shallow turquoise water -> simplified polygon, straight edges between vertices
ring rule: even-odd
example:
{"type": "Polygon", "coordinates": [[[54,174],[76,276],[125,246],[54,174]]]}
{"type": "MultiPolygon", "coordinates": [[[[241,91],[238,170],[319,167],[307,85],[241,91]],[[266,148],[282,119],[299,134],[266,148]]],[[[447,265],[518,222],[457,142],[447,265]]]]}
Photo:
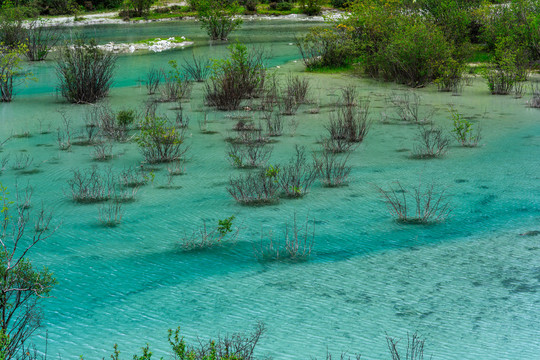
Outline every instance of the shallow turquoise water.
{"type": "MultiPolygon", "coordinates": [[[[277,359],[304,359],[344,350],[362,353],[364,359],[387,359],[385,332],[398,338],[416,330],[427,338],[427,353],[438,359],[537,359],[539,354],[540,288],[540,237],[519,236],[529,230],[540,230],[540,112],[524,106],[524,99],[490,96],[480,78],[458,98],[431,88],[420,90],[424,102],[439,108],[434,120],[449,131],[452,126],[448,110],[451,103],[463,114],[480,118],[484,136],[480,148],[468,149],[453,145],[444,159],[412,161],[402,149],[412,149],[416,132],[415,126],[374,123],[366,140],[351,157],[353,179],[349,187],[326,189],[317,183],[303,200],[283,200],[277,205],[250,209],[236,204],[225,190],[229,175],[241,173],[225,161],[226,138],[235,122],[220,112],[209,112],[210,128],[217,134],[201,134],[196,123],[202,116],[201,84],[196,85],[186,112],[192,118],[189,131],[190,152],[186,175],[174,179],[178,189],[159,189],[165,182],[166,169],[158,170],[154,184],[141,188],[134,203],[125,204],[124,222],[114,229],[99,227],[97,205],[74,205],[67,193],[72,169],[92,166],[91,147],[74,146],[69,153],[57,150],[55,133],[41,135],[40,129],[56,129],[60,123],[59,108],[71,116],[74,130],[82,131],[84,106],[68,105],[56,96],[53,62],[34,65],[39,81],[21,89],[12,103],[0,105],[0,139],[29,130],[33,136],[9,141],[0,156],[27,150],[40,172],[29,176],[8,168],[0,177],[0,181],[12,189],[15,182],[34,186],[33,203],[51,206],[61,226],[55,236],[34,249],[32,260],[53,270],[59,281],[52,298],[44,301],[49,356],[97,358],[107,357],[116,342],[123,354],[131,354],[148,342],[156,355],[167,354],[166,330],[180,326],[187,339],[206,338],[233,331],[248,331],[259,320],[269,328],[257,351],[277,359]],[[374,185],[387,187],[398,178],[406,187],[433,180],[447,189],[454,209],[447,223],[423,227],[399,225],[392,220],[374,185]],[[301,219],[308,215],[317,221],[314,254],[307,264],[258,263],[253,248],[259,243],[261,231],[279,233],[296,212],[301,219]],[[242,228],[237,243],[199,253],[183,253],[177,248],[181,237],[202,225],[203,220],[213,223],[233,214],[242,228]]],[[[169,60],[197,54],[218,57],[225,53],[225,45],[209,45],[195,23],[185,22],[144,25],[83,28],[101,41],[129,41],[158,36],[186,36],[196,42],[196,47],[155,54],[121,56],[109,102],[117,109],[127,106],[141,108],[147,96],[139,81],[151,65],[164,66],[169,60]]],[[[287,161],[296,143],[315,151],[339,87],[352,82],[372,100],[372,119],[377,120],[389,93],[402,90],[397,86],[343,75],[308,75],[313,87],[312,96],[322,104],[319,115],[305,112],[311,105],[302,105],[296,117],[301,121],[295,136],[283,135],[274,146],[272,163],[287,161]]],[[[295,31],[303,31],[312,24],[272,21],[244,25],[237,38],[269,49],[271,66],[280,74],[302,70],[293,42],[295,31]]],[[[114,145],[115,158],[108,163],[117,169],[140,164],[142,157],[133,143],[114,145]]],[[[171,104],[161,104],[160,111],[167,112],[171,104]]],[[[43,334],[35,337],[38,347],[43,341],[43,334]]]]}

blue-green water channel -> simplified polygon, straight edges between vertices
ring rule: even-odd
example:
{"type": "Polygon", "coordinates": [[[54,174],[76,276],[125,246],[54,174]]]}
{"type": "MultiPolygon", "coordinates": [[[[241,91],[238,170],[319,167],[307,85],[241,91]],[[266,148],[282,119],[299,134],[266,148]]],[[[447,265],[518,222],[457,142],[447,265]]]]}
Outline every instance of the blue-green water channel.
{"type": "MultiPolygon", "coordinates": [[[[126,356],[148,343],[157,356],[168,354],[167,329],[180,326],[188,341],[239,331],[248,331],[260,320],[269,329],[258,348],[258,354],[280,359],[324,358],[325,350],[359,352],[366,359],[388,359],[384,332],[399,338],[417,330],[427,338],[426,353],[436,359],[538,359],[540,347],[540,237],[518,235],[540,227],[540,110],[526,108],[524,99],[491,96],[479,77],[458,96],[438,92],[432,87],[418,91],[424,102],[438,109],[434,121],[449,132],[453,124],[447,108],[451,106],[482,124],[483,139],[479,148],[461,148],[455,141],[443,159],[413,161],[403,149],[412,149],[417,126],[379,123],[389,93],[403,90],[394,85],[344,75],[304,74],[312,83],[311,97],[322,106],[318,114],[308,114],[309,105],[302,105],[296,116],[300,123],[294,137],[287,130],[274,146],[271,163],[289,160],[296,143],[315,151],[341,85],[356,84],[362,95],[370,96],[373,125],[363,145],[351,155],[352,181],[346,188],[324,188],[317,182],[306,197],[264,207],[248,208],[237,205],[226,191],[229,176],[241,173],[226,162],[226,141],[234,123],[226,114],[203,107],[203,85],[197,84],[185,112],[191,117],[186,174],[174,179],[175,188],[159,188],[166,183],[166,168],[157,171],[154,183],[140,189],[133,203],[124,204],[125,214],[120,227],[104,228],[98,222],[98,205],[79,205],[70,200],[68,182],[74,170],[94,166],[91,147],[73,146],[71,151],[59,151],[56,141],[56,128],[61,125],[60,108],[71,118],[74,131],[82,131],[85,106],[67,104],[57,96],[53,61],[32,65],[38,81],[20,89],[12,103],[0,105],[0,139],[29,130],[31,137],[10,139],[0,154],[14,159],[21,151],[31,155],[36,173],[25,175],[8,167],[0,176],[1,183],[11,189],[29,183],[34,189],[33,206],[42,203],[53,209],[55,222],[61,225],[54,236],[36,247],[30,257],[36,264],[49,266],[59,281],[52,298],[44,300],[44,324],[48,334],[48,355],[67,359],[108,357],[115,342],[126,356]],[[374,185],[387,187],[399,179],[406,187],[433,180],[447,190],[454,211],[445,223],[428,226],[408,226],[394,222],[374,185]],[[272,231],[277,237],[295,213],[302,219],[306,216],[316,219],[316,236],[311,260],[303,263],[259,263],[253,254],[263,232],[272,231]],[[181,237],[206,223],[210,224],[234,214],[241,230],[236,243],[206,251],[185,253],[178,249],[181,237]],[[216,134],[201,134],[197,124],[203,109],[209,110],[209,126],[216,134]]],[[[141,109],[148,97],[141,81],[149,68],[195,55],[219,57],[226,53],[226,45],[209,44],[195,22],[168,23],[77,28],[101,41],[129,42],[153,37],[185,36],[195,41],[194,47],[157,53],[120,56],[109,101],[114,110],[129,107],[141,109]]],[[[270,67],[280,76],[303,71],[293,36],[306,30],[311,23],[276,20],[249,22],[233,37],[268,50],[270,67]]],[[[114,159],[98,167],[119,169],[140,164],[142,157],[134,143],[115,144],[114,159]]],[[[38,347],[43,347],[45,330],[34,337],[38,347]]],[[[161,104],[158,112],[170,113],[171,104],[161,104]]]]}

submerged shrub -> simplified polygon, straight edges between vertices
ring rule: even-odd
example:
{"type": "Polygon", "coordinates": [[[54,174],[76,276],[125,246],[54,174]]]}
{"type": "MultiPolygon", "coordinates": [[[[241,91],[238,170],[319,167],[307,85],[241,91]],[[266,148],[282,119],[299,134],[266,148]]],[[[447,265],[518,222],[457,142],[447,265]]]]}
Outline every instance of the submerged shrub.
{"type": "Polygon", "coordinates": [[[252,172],[242,176],[230,178],[227,190],[236,201],[243,205],[265,205],[274,203],[278,201],[280,186],[278,182],[278,177],[280,170],[278,167],[270,166],[270,167],[252,172]]]}
{"type": "Polygon", "coordinates": [[[235,43],[229,47],[230,57],[226,59],[214,60],[212,68],[212,74],[206,84],[205,95],[206,102],[211,106],[215,106],[220,110],[234,110],[239,108],[242,99],[253,97],[257,95],[263,87],[266,74],[266,57],[262,49],[249,49],[243,44],[235,43]]]}
{"type": "Polygon", "coordinates": [[[348,154],[344,156],[340,156],[339,154],[329,151],[323,151],[321,155],[319,156],[314,155],[314,165],[317,170],[317,173],[324,186],[329,187],[335,187],[347,185],[349,175],[351,171],[351,167],[347,165],[348,158],[349,158],[348,154]]]}
{"type": "Polygon", "coordinates": [[[268,239],[264,239],[264,234],[261,235],[261,240],[259,246],[254,246],[255,255],[260,262],[277,261],[300,262],[309,260],[313,249],[315,234],[315,224],[314,220],[310,221],[308,217],[303,225],[298,224],[296,212],[293,217],[293,222],[291,226],[286,222],[283,237],[276,241],[273,237],[273,232],[269,232],[268,239]]]}
{"type": "Polygon", "coordinates": [[[177,161],[181,159],[188,149],[185,144],[184,137],[184,132],[185,128],[178,129],[170,125],[167,119],[163,117],[147,117],[140,125],[141,129],[139,134],[135,139],[147,163],[160,163],[177,161]]]}
{"type": "Polygon", "coordinates": [[[62,95],[68,101],[74,103],[93,103],[107,95],[112,84],[112,78],[117,58],[114,54],[100,50],[93,39],[88,42],[78,39],[72,44],[67,45],[62,48],[60,52],[56,68],[59,79],[59,89],[62,95]]]}
{"type": "Polygon", "coordinates": [[[163,81],[161,84],[161,96],[160,101],[167,102],[179,101],[189,99],[193,83],[187,79],[185,75],[181,73],[176,61],[172,60],[168,62],[171,67],[171,69],[167,72],[161,69],[163,81]]]}
{"type": "Polygon", "coordinates": [[[195,230],[192,234],[184,236],[181,240],[181,246],[184,251],[200,250],[222,245],[224,240],[233,241],[237,238],[240,229],[239,227],[233,228],[233,221],[235,217],[234,215],[218,221],[217,226],[211,229],[207,229],[206,222],[203,222],[203,226],[199,229],[195,230]]]}
{"type": "Polygon", "coordinates": [[[229,145],[229,149],[227,152],[227,160],[234,166],[240,168],[250,168],[264,166],[269,159],[273,149],[265,142],[254,141],[244,144],[233,142],[229,145]]]}
{"type": "Polygon", "coordinates": [[[427,159],[445,156],[450,141],[442,129],[432,125],[430,126],[421,126],[418,134],[418,138],[413,150],[413,158],[422,159],[427,159]]]}
{"type": "Polygon", "coordinates": [[[118,226],[121,222],[124,212],[121,201],[114,201],[103,205],[98,208],[98,217],[99,221],[103,226],[108,227],[114,227],[118,226]]]}
{"type": "Polygon", "coordinates": [[[452,210],[448,201],[445,190],[437,192],[434,184],[430,184],[424,187],[420,184],[411,191],[405,189],[398,180],[395,186],[386,191],[379,187],[377,188],[385,200],[392,215],[395,216],[397,221],[401,223],[414,224],[426,224],[444,221],[448,216],[452,210]],[[408,205],[412,203],[412,207],[408,205]]]}
{"type": "Polygon", "coordinates": [[[93,203],[106,201],[110,199],[115,192],[115,179],[111,169],[101,172],[98,170],[97,166],[92,166],[91,168],[83,171],[77,169],[73,171],[73,178],[67,181],[71,191],[72,198],[75,202],[82,203],[93,203]]]}
{"type": "Polygon", "coordinates": [[[228,59],[214,60],[212,67],[212,74],[206,84],[206,90],[205,99],[208,104],[216,107],[220,110],[236,110],[240,105],[242,99],[248,98],[256,96],[263,86],[266,73],[266,57],[262,49],[249,49],[243,44],[236,43],[228,47],[230,55],[228,59]]]}
{"type": "Polygon", "coordinates": [[[455,137],[462,146],[467,147],[476,147],[481,139],[481,131],[479,125],[473,128],[473,124],[466,119],[459,113],[452,108],[451,112],[454,127],[452,131],[455,137]]]}
{"type": "Polygon", "coordinates": [[[361,102],[358,107],[348,106],[339,108],[330,114],[330,121],[326,128],[333,139],[342,139],[354,143],[361,143],[367,134],[370,126],[369,115],[369,99],[361,102]]]}
{"type": "MultiPolygon", "coordinates": [[[[413,91],[404,91],[406,92],[392,94],[387,101],[391,106],[398,120],[400,121],[418,124],[426,124],[431,123],[433,115],[436,114],[434,108],[422,106],[421,101],[422,99],[420,95],[413,91]]],[[[385,108],[384,117],[384,121],[388,120],[389,115],[387,114],[387,110],[385,108]]]]}
{"type": "Polygon", "coordinates": [[[295,146],[295,154],[288,164],[281,166],[278,173],[277,180],[281,188],[283,194],[288,197],[295,198],[301,197],[307,194],[312,184],[315,180],[317,176],[317,168],[312,164],[308,164],[305,154],[305,147],[295,146]]]}
{"type": "Polygon", "coordinates": [[[530,100],[528,102],[529,106],[533,108],[540,108],[540,83],[538,82],[534,84],[531,84],[531,91],[532,95],[530,100]]]}
{"type": "Polygon", "coordinates": [[[26,40],[27,50],[26,55],[29,61],[40,61],[45,60],[49,53],[51,48],[55,46],[59,39],[58,32],[58,27],[52,26],[47,26],[43,20],[32,20],[29,24],[25,34],[26,36],[26,40]]]}
{"type": "Polygon", "coordinates": [[[523,48],[516,47],[512,37],[498,39],[495,51],[495,55],[490,65],[484,75],[487,81],[490,92],[495,95],[509,95],[519,82],[527,80],[527,71],[526,58],[523,48]]]}

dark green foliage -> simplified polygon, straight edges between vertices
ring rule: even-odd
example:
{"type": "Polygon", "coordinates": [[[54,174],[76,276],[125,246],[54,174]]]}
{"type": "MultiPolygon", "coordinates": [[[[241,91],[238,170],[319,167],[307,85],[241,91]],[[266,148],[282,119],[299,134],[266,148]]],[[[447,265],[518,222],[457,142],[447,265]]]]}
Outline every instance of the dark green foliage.
{"type": "Polygon", "coordinates": [[[340,24],[330,28],[321,28],[323,27],[312,28],[307,34],[296,39],[296,43],[304,62],[305,66],[309,69],[314,69],[327,67],[332,68],[342,67],[350,63],[356,53],[351,31],[352,28],[340,24]]]}
{"type": "Polygon", "coordinates": [[[64,46],[60,53],[57,65],[57,73],[60,82],[59,89],[61,93],[69,102],[76,103],[93,103],[107,95],[112,83],[112,78],[117,58],[114,54],[100,50],[93,39],[88,42],[78,38],[74,43],[64,46]]]}
{"type": "Polygon", "coordinates": [[[388,45],[379,51],[376,55],[376,62],[380,75],[387,80],[393,80],[414,87],[421,87],[440,77],[441,71],[447,61],[452,58],[452,47],[446,40],[442,32],[435,26],[429,23],[421,22],[417,22],[413,24],[407,24],[393,34],[388,45]]]}
{"type": "Polygon", "coordinates": [[[510,38],[516,48],[523,48],[525,51],[524,55],[528,57],[532,60],[536,60],[540,59],[540,0],[512,0],[504,6],[491,6],[487,5],[483,7],[480,16],[482,24],[482,38],[492,51],[495,49],[500,38],[510,38]]]}
{"type": "Polygon", "coordinates": [[[495,50],[493,59],[484,76],[488,82],[488,86],[492,94],[504,95],[508,94],[513,90],[517,83],[527,79],[527,68],[525,50],[514,42],[512,37],[506,37],[504,38],[499,38],[495,50]]]}
{"type": "Polygon", "coordinates": [[[149,13],[150,8],[155,1],[156,0],[128,0],[127,3],[129,7],[132,12],[132,16],[143,16],[149,13]]]}
{"type": "Polygon", "coordinates": [[[351,1],[349,0],[330,0],[330,3],[333,7],[338,8],[342,8],[340,9],[346,8],[351,1]]]}
{"type": "Polygon", "coordinates": [[[134,123],[136,116],[136,114],[134,110],[130,109],[125,109],[119,111],[116,116],[117,124],[120,126],[125,128],[128,127],[134,123]]]}
{"type": "Polygon", "coordinates": [[[244,7],[247,11],[254,12],[256,11],[259,1],[257,0],[242,0],[241,2],[240,0],[240,5],[244,7]]]}
{"type": "Polygon", "coordinates": [[[352,16],[343,21],[342,26],[347,28],[351,33],[360,57],[360,63],[366,73],[372,76],[405,84],[414,87],[421,87],[444,75],[448,66],[455,67],[463,62],[462,50],[456,50],[454,41],[446,36],[443,28],[437,25],[438,18],[434,17],[419,16],[417,11],[412,11],[404,7],[399,1],[367,0],[350,5],[352,16]]]}
{"type": "Polygon", "coordinates": [[[14,6],[10,3],[6,3],[0,10],[0,44],[9,48],[14,48],[21,44],[25,43],[25,34],[26,32],[23,25],[23,22],[25,15],[22,9],[14,6]]]}
{"type": "Polygon", "coordinates": [[[310,16],[320,15],[322,9],[321,4],[322,0],[301,0],[300,3],[302,8],[302,12],[307,15],[310,16]]]}

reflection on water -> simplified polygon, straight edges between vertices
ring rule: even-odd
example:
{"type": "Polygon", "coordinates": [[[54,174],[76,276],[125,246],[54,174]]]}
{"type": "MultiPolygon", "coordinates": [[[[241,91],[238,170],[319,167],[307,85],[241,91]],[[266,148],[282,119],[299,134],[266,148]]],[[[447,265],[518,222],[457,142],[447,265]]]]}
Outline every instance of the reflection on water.
{"type": "MultiPolygon", "coordinates": [[[[321,105],[319,114],[308,113],[313,104],[301,106],[296,116],[300,124],[293,138],[287,131],[274,145],[271,164],[287,161],[297,143],[315,151],[340,86],[356,83],[362,95],[371,98],[373,125],[363,145],[351,157],[353,181],[346,187],[330,189],[316,184],[305,198],[258,208],[236,206],[226,191],[228,176],[242,172],[231,168],[224,156],[234,120],[203,106],[203,84],[195,85],[191,102],[184,107],[192,122],[188,131],[190,148],[185,175],[175,178],[175,189],[159,188],[167,182],[166,167],[157,167],[154,183],[140,189],[135,202],[126,204],[123,224],[113,229],[98,226],[98,205],[76,205],[69,200],[67,183],[73,169],[93,166],[91,147],[73,146],[71,151],[58,151],[55,131],[61,124],[60,108],[72,119],[73,132],[82,132],[85,106],[65,104],[57,95],[53,61],[32,65],[39,81],[19,90],[13,103],[0,105],[0,141],[10,135],[29,131],[31,136],[14,138],[5,145],[0,157],[25,151],[33,158],[32,171],[25,174],[7,167],[0,181],[13,190],[15,182],[34,186],[34,205],[43,202],[54,209],[56,219],[63,224],[54,237],[36,247],[31,259],[54,270],[59,282],[52,299],[45,300],[45,322],[49,335],[49,355],[70,358],[83,354],[87,358],[107,357],[116,341],[123,354],[132,353],[148,342],[156,355],[167,354],[166,330],[180,325],[188,340],[250,329],[259,319],[269,330],[258,351],[278,359],[303,359],[313,356],[322,357],[327,347],[332,351],[348,350],[362,353],[365,359],[383,359],[386,355],[385,332],[398,338],[415,329],[427,337],[427,351],[437,359],[534,359],[539,352],[540,289],[539,236],[519,236],[528,231],[540,230],[539,110],[525,108],[522,100],[491,96],[479,79],[459,97],[436,92],[434,88],[419,90],[424,102],[438,108],[435,121],[447,131],[451,131],[450,105],[481,123],[483,134],[482,146],[471,150],[453,144],[445,158],[422,161],[409,159],[417,129],[411,125],[383,124],[377,121],[386,106],[385,97],[400,87],[345,75],[306,74],[312,85],[311,97],[321,105]],[[448,191],[454,210],[447,223],[421,227],[399,225],[392,221],[374,185],[386,187],[397,179],[407,186],[434,180],[448,191]],[[256,261],[253,244],[260,240],[261,232],[272,230],[278,235],[295,213],[316,218],[316,237],[312,261],[298,264],[262,264],[256,261]],[[205,222],[214,223],[234,214],[242,229],[236,244],[203,252],[183,253],[178,250],[179,239],[205,222]],[[207,109],[211,134],[202,134],[196,124],[207,109]]],[[[151,66],[166,66],[168,60],[196,56],[222,57],[227,44],[209,44],[195,22],[83,28],[100,41],[130,42],[157,36],[185,36],[195,41],[195,47],[156,54],[139,54],[119,57],[115,83],[108,100],[114,109],[133,108],[141,110],[147,98],[142,80],[151,66]]],[[[284,21],[259,21],[247,24],[234,36],[269,51],[271,68],[280,75],[302,70],[293,37],[313,24],[284,21]]],[[[138,165],[142,158],[134,143],[114,144],[114,159],[108,163],[118,170],[138,165]]],[[[158,112],[172,115],[173,104],[160,104],[158,112]]]]}

